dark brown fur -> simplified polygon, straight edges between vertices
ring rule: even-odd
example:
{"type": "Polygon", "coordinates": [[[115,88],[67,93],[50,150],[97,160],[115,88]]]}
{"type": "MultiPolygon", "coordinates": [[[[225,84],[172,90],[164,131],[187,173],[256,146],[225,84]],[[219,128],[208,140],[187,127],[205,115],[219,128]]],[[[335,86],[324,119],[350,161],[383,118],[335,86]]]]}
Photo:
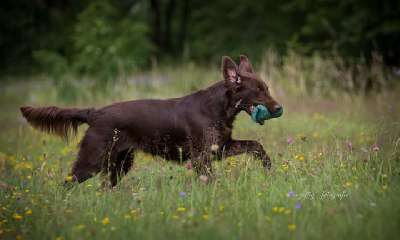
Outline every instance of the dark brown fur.
{"type": "Polygon", "coordinates": [[[55,134],[61,137],[67,138],[71,131],[76,134],[78,126],[83,123],[87,123],[87,119],[88,115],[92,109],[61,109],[57,107],[51,106],[53,107],[36,108],[30,107],[21,107],[21,111],[23,115],[29,122],[32,126],[40,130],[50,133],[55,134]]]}
{"type": "Polygon", "coordinates": [[[208,88],[180,98],[161,100],[148,99],[116,103],[99,109],[63,109],[55,107],[34,108],[30,107],[22,107],[21,112],[32,126],[41,130],[61,136],[67,137],[71,130],[76,133],[79,124],[86,123],[90,126],[81,142],[78,157],[73,166],[71,174],[76,182],[82,182],[100,172],[109,175],[111,186],[117,185],[118,179],[128,172],[133,163],[134,152],[139,150],[156,155],[162,156],[168,160],[183,161],[190,159],[197,174],[212,175],[211,160],[215,158],[220,158],[245,153],[250,153],[262,160],[263,166],[268,170],[271,166],[270,159],[259,142],[248,140],[235,140],[231,137],[233,125],[236,115],[242,110],[250,114],[252,105],[263,104],[271,111],[275,111],[281,107],[270,95],[267,86],[253,71],[247,57],[241,55],[239,67],[228,57],[223,57],[222,68],[224,80],[216,83],[208,88]]]}

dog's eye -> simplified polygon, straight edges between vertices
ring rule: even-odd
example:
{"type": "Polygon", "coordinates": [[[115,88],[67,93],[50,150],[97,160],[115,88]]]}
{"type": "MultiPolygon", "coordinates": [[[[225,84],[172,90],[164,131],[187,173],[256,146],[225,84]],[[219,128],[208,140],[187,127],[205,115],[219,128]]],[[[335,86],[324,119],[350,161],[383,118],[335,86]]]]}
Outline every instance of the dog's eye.
{"type": "Polygon", "coordinates": [[[258,87],[257,86],[257,91],[262,92],[262,88],[258,87]]]}

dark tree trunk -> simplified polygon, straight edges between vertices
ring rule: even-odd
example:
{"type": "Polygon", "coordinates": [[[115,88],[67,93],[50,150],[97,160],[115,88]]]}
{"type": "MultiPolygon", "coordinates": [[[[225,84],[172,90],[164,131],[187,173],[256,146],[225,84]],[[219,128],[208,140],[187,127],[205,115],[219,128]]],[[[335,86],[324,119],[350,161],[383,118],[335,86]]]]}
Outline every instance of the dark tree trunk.
{"type": "Polygon", "coordinates": [[[178,45],[179,51],[181,55],[184,53],[184,48],[186,39],[187,31],[187,27],[189,19],[190,13],[190,5],[189,1],[191,0],[183,0],[182,8],[181,13],[181,18],[179,34],[178,39],[178,45]]]}
{"type": "Polygon", "coordinates": [[[168,53],[173,53],[174,51],[172,44],[171,37],[172,24],[172,20],[175,10],[175,0],[169,0],[169,1],[166,8],[165,28],[164,37],[165,45],[164,43],[165,51],[168,53]]]}
{"type": "Polygon", "coordinates": [[[151,8],[152,22],[152,35],[153,41],[158,49],[158,51],[159,53],[162,48],[163,50],[163,41],[162,37],[163,37],[161,30],[161,13],[160,4],[159,0],[151,0],[151,5],[150,3],[151,8]]]}

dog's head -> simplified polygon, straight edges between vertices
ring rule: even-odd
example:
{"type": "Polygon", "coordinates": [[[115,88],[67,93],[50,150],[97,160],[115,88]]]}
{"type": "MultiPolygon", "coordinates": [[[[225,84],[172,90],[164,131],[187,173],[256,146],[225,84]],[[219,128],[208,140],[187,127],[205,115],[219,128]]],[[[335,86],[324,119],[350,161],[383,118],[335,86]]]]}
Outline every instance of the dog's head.
{"type": "Polygon", "coordinates": [[[239,67],[230,57],[224,56],[222,60],[222,71],[226,87],[231,91],[232,98],[235,102],[236,107],[247,112],[250,116],[255,106],[260,105],[264,105],[272,114],[277,113],[282,111],[282,107],[271,95],[268,87],[265,82],[258,77],[254,72],[252,67],[247,57],[241,54],[239,67]]]}

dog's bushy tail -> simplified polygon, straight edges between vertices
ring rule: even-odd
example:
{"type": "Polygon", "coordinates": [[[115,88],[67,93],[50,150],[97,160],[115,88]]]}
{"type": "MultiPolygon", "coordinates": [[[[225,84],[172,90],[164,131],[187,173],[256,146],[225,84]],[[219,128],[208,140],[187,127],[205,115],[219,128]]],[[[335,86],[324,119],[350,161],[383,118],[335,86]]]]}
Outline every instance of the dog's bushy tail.
{"type": "Polygon", "coordinates": [[[83,109],[63,108],[53,107],[55,106],[48,107],[44,107],[36,108],[28,106],[20,107],[22,114],[26,119],[33,127],[42,131],[54,134],[67,139],[70,133],[76,134],[78,126],[83,123],[88,123],[89,113],[94,110],[91,108],[83,109]]]}

